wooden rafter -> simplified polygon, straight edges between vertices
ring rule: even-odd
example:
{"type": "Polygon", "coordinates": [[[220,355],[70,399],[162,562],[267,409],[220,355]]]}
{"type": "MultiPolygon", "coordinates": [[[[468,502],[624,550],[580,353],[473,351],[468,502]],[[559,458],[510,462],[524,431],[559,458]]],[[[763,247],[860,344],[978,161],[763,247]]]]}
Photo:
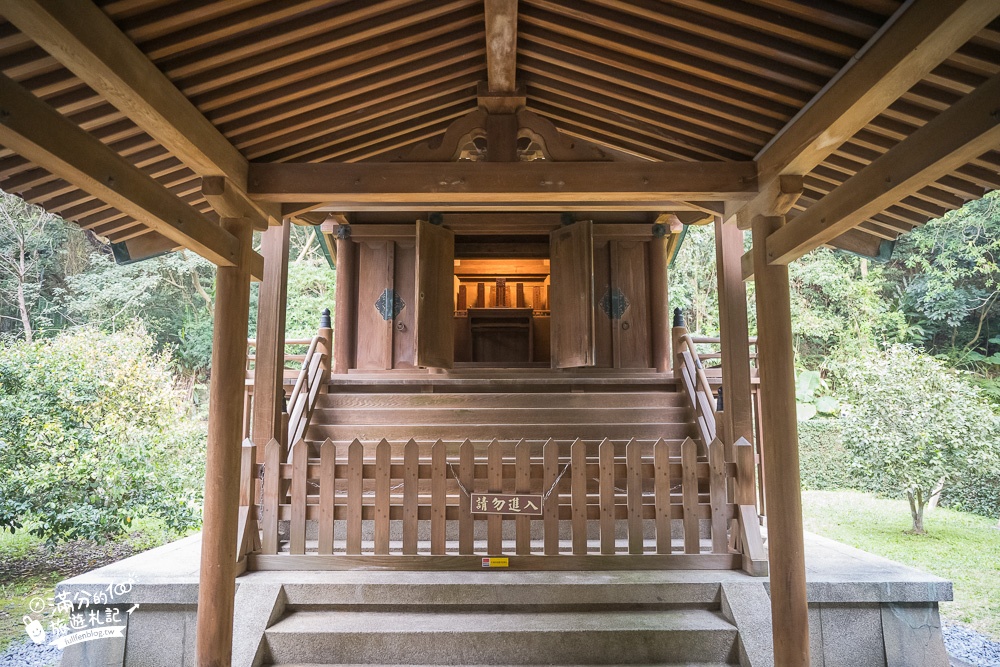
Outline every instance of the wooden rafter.
{"type": "Polygon", "coordinates": [[[11,79],[0,75],[0,142],[53,173],[142,222],[179,245],[189,248],[217,265],[232,266],[238,259],[238,244],[233,237],[98,140],[69,121],[11,79]]]}
{"type": "Polygon", "coordinates": [[[657,207],[679,199],[722,200],[752,197],[756,192],[756,170],[753,162],[515,163],[464,162],[433,164],[420,163],[354,164],[251,164],[249,183],[250,196],[265,201],[280,202],[325,201],[346,212],[351,205],[364,203],[425,205],[464,204],[493,205],[501,208],[508,204],[527,203],[551,204],[553,199],[580,204],[625,200],[657,207]]]}
{"type": "Polygon", "coordinates": [[[245,200],[242,207],[266,222],[277,222],[277,214],[245,198],[247,160],[102,11],[89,0],[0,0],[0,13],[92,88],[98,92],[198,174],[204,176],[222,176],[230,181],[232,194],[245,200]]]}
{"type": "Polygon", "coordinates": [[[894,147],[768,238],[767,257],[771,264],[786,264],[840,235],[912,192],[1000,144],[1000,115],[997,108],[1000,97],[1000,75],[995,75],[973,92],[894,147]]]}
{"type": "Polygon", "coordinates": [[[737,214],[745,228],[756,215],[782,215],[790,209],[788,197],[775,201],[773,181],[782,175],[804,175],[808,173],[953,53],[1000,14],[1000,5],[994,0],[957,0],[950,2],[935,0],[916,0],[863,54],[797,115],[757,157],[760,168],[760,196],[745,204],[734,203],[727,211],[727,218],[737,214]]]}

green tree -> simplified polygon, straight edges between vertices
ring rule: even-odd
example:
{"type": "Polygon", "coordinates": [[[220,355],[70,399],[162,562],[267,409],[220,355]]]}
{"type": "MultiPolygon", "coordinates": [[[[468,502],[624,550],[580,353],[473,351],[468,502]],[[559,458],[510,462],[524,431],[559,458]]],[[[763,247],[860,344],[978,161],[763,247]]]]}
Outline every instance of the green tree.
{"type": "Polygon", "coordinates": [[[0,320],[19,323],[20,335],[30,343],[36,335],[39,319],[43,317],[44,285],[59,277],[59,253],[65,244],[67,235],[60,220],[17,197],[0,193],[0,298],[0,320]]]}
{"type": "Polygon", "coordinates": [[[54,542],[82,538],[105,539],[125,532],[135,517],[143,515],[160,516],[172,528],[196,526],[200,519],[203,472],[203,429],[185,419],[184,406],[174,390],[169,355],[153,353],[153,339],[138,329],[108,334],[94,328],[80,328],[43,341],[14,343],[0,348],[0,467],[0,527],[17,529],[30,519],[35,533],[54,542]]]}
{"type": "Polygon", "coordinates": [[[835,364],[834,368],[849,403],[842,416],[844,442],[853,455],[853,464],[870,490],[889,494],[904,493],[910,502],[914,533],[924,533],[923,511],[945,486],[971,471],[983,472],[997,469],[1000,464],[1000,423],[976,387],[941,362],[908,346],[897,344],[886,349],[865,354],[856,353],[835,364]]]}

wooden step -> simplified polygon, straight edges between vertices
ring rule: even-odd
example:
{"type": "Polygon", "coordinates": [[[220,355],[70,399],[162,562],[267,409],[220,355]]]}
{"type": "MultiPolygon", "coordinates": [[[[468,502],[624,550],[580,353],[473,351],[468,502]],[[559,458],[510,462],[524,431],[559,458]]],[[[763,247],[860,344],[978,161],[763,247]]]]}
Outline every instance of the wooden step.
{"type": "Polygon", "coordinates": [[[505,393],[346,393],[333,391],[318,397],[317,408],[364,409],[369,408],[585,408],[665,408],[688,407],[686,398],[682,393],[654,391],[640,392],[587,392],[533,393],[527,392],[505,393]]]}
{"type": "Polygon", "coordinates": [[[310,441],[322,441],[327,438],[337,441],[364,440],[387,440],[405,441],[410,438],[428,440],[479,440],[488,441],[494,438],[511,440],[524,439],[545,440],[549,438],[560,440],[572,440],[576,438],[595,440],[606,438],[627,440],[632,439],[655,440],[660,438],[679,439],[695,436],[694,424],[684,423],[623,423],[601,424],[559,423],[533,424],[457,424],[451,423],[429,424],[369,424],[335,425],[312,423],[308,429],[306,439],[310,441]]]}
{"type": "Polygon", "coordinates": [[[319,408],[312,413],[312,423],[318,425],[393,424],[406,425],[453,424],[503,425],[552,423],[571,424],[674,423],[686,423],[691,410],[682,407],[659,408],[461,408],[394,407],[390,408],[349,409],[319,408]]]}

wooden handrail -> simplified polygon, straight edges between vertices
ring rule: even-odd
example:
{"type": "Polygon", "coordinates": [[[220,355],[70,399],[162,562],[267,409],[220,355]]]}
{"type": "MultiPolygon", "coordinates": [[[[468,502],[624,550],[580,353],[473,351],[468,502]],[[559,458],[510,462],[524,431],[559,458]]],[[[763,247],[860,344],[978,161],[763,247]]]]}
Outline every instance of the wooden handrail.
{"type": "Polygon", "coordinates": [[[316,399],[320,391],[324,357],[326,356],[321,347],[322,338],[317,336],[310,341],[308,350],[303,361],[301,370],[288,400],[288,444],[296,443],[304,434],[309,424],[316,399]]]}
{"type": "Polygon", "coordinates": [[[714,403],[715,399],[708,380],[700,361],[694,340],[685,330],[678,338],[678,344],[675,353],[681,372],[681,378],[690,403],[695,411],[695,419],[700,437],[706,448],[717,436],[717,427],[714,403]]]}

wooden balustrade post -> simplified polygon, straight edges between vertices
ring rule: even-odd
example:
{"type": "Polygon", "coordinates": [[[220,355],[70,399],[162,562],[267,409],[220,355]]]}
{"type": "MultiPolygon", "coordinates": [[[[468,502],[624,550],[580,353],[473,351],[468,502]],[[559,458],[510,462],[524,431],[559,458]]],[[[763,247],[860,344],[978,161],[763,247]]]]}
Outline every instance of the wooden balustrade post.
{"type": "Polygon", "coordinates": [[[670,359],[671,351],[669,327],[668,265],[667,258],[668,252],[669,228],[663,224],[653,224],[653,237],[650,243],[649,254],[649,263],[651,306],[651,325],[653,365],[658,372],[666,372],[671,366],[670,359]]]}
{"type": "Polygon", "coordinates": [[[678,357],[679,351],[681,347],[680,341],[687,332],[682,312],[680,308],[675,308],[673,314],[673,319],[671,333],[671,345],[672,359],[671,357],[673,371],[676,378],[682,378],[681,370],[682,364],[678,357]]]}
{"type": "Polygon", "coordinates": [[[733,442],[741,437],[753,442],[753,418],[750,373],[750,361],[746,290],[742,277],[741,260],[743,252],[743,232],[734,224],[725,224],[717,216],[715,226],[718,289],[720,320],[720,341],[723,385],[726,405],[726,429],[730,438],[723,443],[727,446],[727,459],[731,461],[733,442]]]}
{"type": "Polygon", "coordinates": [[[240,255],[234,266],[217,268],[216,296],[206,458],[206,473],[197,620],[197,660],[200,667],[227,667],[231,664],[240,483],[241,436],[250,288],[250,269],[252,228],[249,220],[242,218],[222,218],[221,226],[238,240],[240,255]]]}
{"type": "Polygon", "coordinates": [[[290,222],[286,219],[281,226],[274,226],[263,232],[261,239],[261,251],[264,261],[264,274],[260,289],[258,305],[256,360],[254,374],[254,395],[252,421],[252,440],[257,446],[259,462],[263,462],[264,446],[272,439],[280,439],[281,417],[284,393],[284,374],[285,332],[290,222]]]}
{"type": "Polygon", "coordinates": [[[335,315],[333,343],[334,347],[332,372],[336,374],[346,374],[353,365],[355,344],[355,331],[356,261],[356,247],[350,236],[350,225],[339,225],[337,229],[336,287],[335,292],[335,315]]]}
{"type": "Polygon", "coordinates": [[[319,380],[321,393],[327,393],[329,389],[329,383],[331,371],[333,363],[332,357],[333,353],[333,330],[331,326],[330,309],[324,309],[321,315],[318,333],[318,339],[317,352],[322,354],[323,358],[321,362],[321,374],[319,380]]]}
{"type": "Polygon", "coordinates": [[[795,394],[794,355],[791,327],[790,296],[787,265],[768,264],[767,238],[784,224],[784,216],[758,216],[753,221],[753,251],[759,342],[759,370],[761,382],[763,431],[767,444],[764,455],[769,511],[768,527],[773,640],[776,667],[809,667],[809,635],[795,394]]]}

